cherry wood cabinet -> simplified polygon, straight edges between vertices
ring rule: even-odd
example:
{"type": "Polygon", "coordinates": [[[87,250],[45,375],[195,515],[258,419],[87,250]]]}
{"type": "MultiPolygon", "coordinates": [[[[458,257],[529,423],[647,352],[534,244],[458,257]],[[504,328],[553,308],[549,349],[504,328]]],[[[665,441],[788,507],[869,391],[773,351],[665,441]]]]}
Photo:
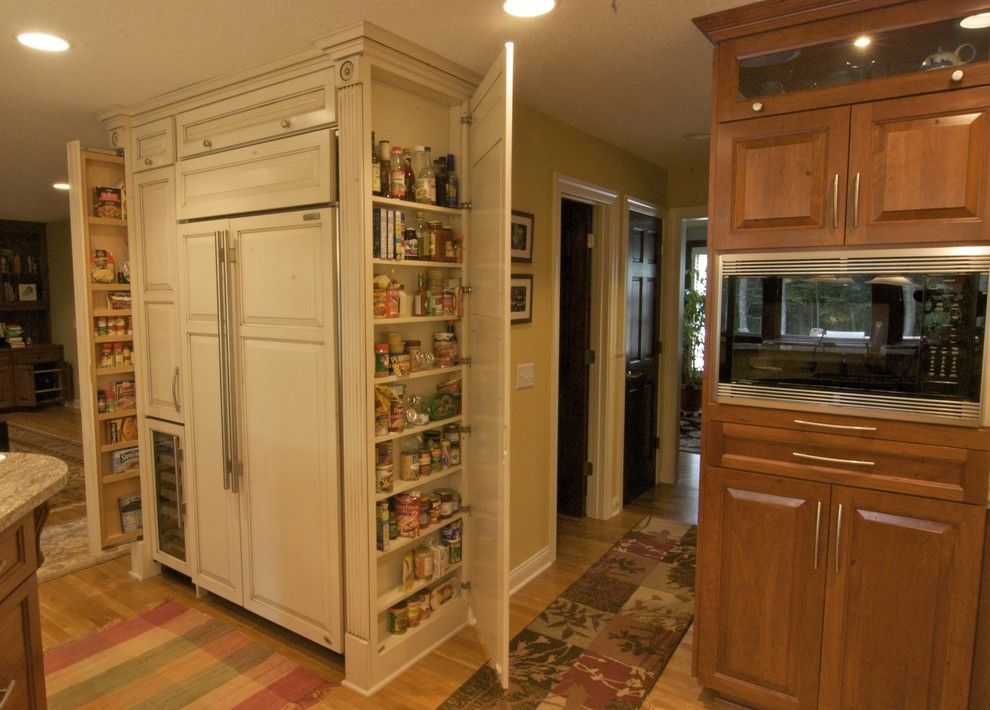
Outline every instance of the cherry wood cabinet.
{"type": "Polygon", "coordinates": [[[39,507],[0,533],[0,708],[16,709],[41,709],[46,707],[45,680],[43,665],[37,580],[35,572],[38,565],[38,542],[43,521],[47,515],[47,504],[42,504],[44,511],[39,507]]]}
{"type": "Polygon", "coordinates": [[[717,249],[768,248],[979,241],[990,239],[987,215],[990,204],[990,88],[975,88],[933,97],[921,96],[728,123],[717,128],[712,207],[712,242],[717,249]]]}
{"type": "Polygon", "coordinates": [[[973,650],[984,526],[983,507],[708,466],[703,477],[699,544],[698,671],[703,685],[761,708],[965,708],[973,650]]]}

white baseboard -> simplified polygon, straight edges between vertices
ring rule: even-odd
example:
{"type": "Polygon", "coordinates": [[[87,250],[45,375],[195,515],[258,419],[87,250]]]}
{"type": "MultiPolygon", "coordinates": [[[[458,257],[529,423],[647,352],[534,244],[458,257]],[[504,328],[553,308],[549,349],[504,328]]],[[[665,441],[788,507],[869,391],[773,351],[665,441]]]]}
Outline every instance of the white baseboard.
{"type": "Polygon", "coordinates": [[[509,579],[510,595],[515,593],[530,581],[548,568],[554,561],[551,555],[549,547],[545,547],[520,564],[511,571],[509,579]]]}

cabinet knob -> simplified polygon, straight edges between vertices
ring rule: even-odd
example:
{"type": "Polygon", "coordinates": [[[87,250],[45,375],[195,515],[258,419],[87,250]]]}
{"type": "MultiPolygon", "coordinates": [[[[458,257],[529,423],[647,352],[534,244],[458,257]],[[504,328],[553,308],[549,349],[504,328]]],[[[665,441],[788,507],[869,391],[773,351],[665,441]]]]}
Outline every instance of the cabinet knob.
{"type": "Polygon", "coordinates": [[[203,146],[207,148],[213,147],[212,146],[212,141],[208,139],[204,139],[203,142],[203,146]]]}
{"type": "Polygon", "coordinates": [[[763,103],[761,102],[754,102],[752,105],[752,110],[755,112],[759,112],[763,110],[763,103]]]}
{"type": "Polygon", "coordinates": [[[284,128],[288,128],[291,126],[291,122],[287,119],[282,119],[280,122],[281,127],[284,128]]]}
{"type": "Polygon", "coordinates": [[[962,81],[965,76],[965,72],[960,69],[956,69],[951,73],[950,78],[953,83],[958,83],[962,81]]]}
{"type": "Polygon", "coordinates": [[[144,161],[145,165],[152,165],[153,163],[152,159],[146,157],[144,161]]]}

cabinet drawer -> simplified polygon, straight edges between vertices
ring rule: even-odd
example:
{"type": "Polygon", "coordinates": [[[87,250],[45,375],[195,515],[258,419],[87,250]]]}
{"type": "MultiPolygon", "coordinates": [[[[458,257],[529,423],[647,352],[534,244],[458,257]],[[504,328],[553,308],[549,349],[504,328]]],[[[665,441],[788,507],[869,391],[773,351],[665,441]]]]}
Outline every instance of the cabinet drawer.
{"type": "Polygon", "coordinates": [[[37,563],[33,513],[29,514],[0,534],[0,599],[5,596],[36,570],[37,563]]]}
{"type": "Polygon", "coordinates": [[[268,86],[182,113],[177,116],[178,131],[177,150],[180,159],[281,136],[332,123],[335,119],[335,109],[332,72],[325,70],[268,86]]]}
{"type": "Polygon", "coordinates": [[[180,162],[177,179],[177,218],[181,220],[317,204],[330,202],[334,193],[334,169],[329,131],[323,130],[180,162]]]}
{"type": "Polygon", "coordinates": [[[710,464],[728,468],[754,470],[781,475],[972,503],[985,502],[987,493],[987,471],[990,466],[990,455],[985,451],[910,442],[811,432],[734,423],[716,422],[711,425],[707,451],[710,464]]]}
{"type": "Polygon", "coordinates": [[[175,139],[174,124],[171,116],[163,119],[136,127],[131,134],[131,148],[132,170],[138,172],[172,164],[175,159],[175,139]]]}

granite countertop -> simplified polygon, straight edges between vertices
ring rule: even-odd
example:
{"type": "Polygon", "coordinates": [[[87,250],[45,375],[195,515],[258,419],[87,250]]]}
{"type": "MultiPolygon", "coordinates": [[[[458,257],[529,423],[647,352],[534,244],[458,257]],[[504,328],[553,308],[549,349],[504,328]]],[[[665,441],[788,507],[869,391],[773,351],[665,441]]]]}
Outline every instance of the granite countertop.
{"type": "Polygon", "coordinates": [[[64,487],[67,477],[67,464],[60,459],[45,455],[9,452],[0,453],[0,525],[0,531],[4,531],[64,487]]]}

